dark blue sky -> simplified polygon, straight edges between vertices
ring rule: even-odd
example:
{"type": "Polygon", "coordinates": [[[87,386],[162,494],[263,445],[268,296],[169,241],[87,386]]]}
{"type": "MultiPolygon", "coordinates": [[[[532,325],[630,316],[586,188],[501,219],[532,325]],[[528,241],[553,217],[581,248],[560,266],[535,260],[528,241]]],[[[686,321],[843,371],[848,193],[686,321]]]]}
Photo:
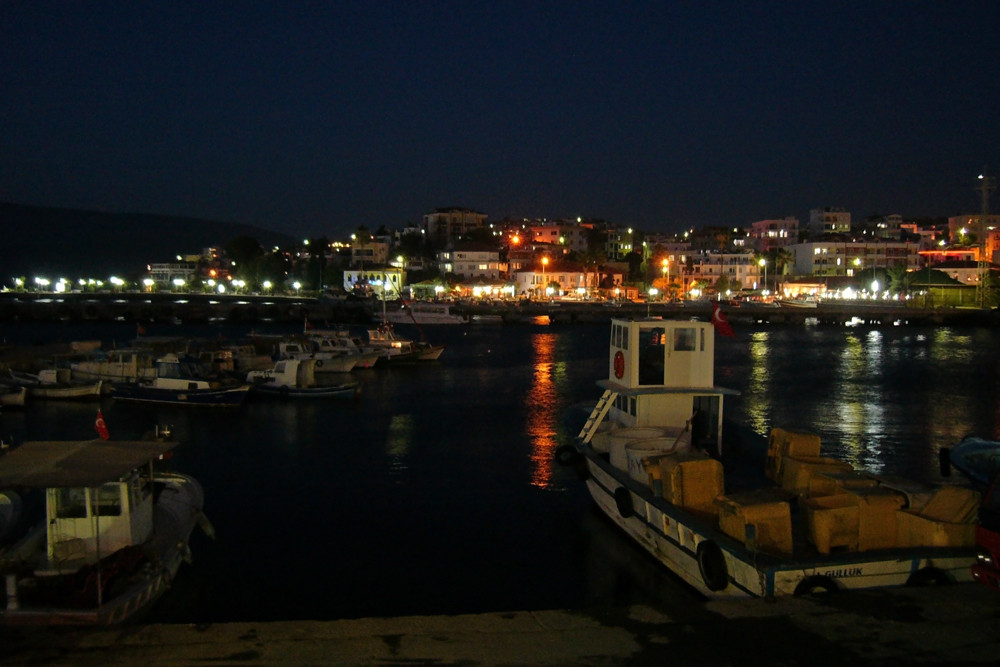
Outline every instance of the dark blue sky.
{"type": "Polygon", "coordinates": [[[924,217],[979,211],[976,178],[984,166],[1000,167],[1000,2],[502,2],[180,2],[0,0],[0,199],[18,203],[189,216],[244,222],[299,236],[338,235],[362,225],[398,227],[439,206],[467,206],[498,217],[598,217],[651,230],[671,231],[708,224],[742,225],[767,217],[807,216],[810,208],[839,205],[860,218],[875,212],[924,217]]]}

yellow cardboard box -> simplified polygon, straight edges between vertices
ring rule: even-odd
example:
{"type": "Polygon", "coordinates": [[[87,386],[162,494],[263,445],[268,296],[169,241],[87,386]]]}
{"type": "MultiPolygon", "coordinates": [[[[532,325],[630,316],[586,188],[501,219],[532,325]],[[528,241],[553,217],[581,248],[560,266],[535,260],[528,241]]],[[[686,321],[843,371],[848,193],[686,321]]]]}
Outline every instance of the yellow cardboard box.
{"type": "Polygon", "coordinates": [[[751,547],[762,551],[789,555],[792,551],[791,513],[789,502],[765,498],[752,494],[737,494],[730,496],[722,496],[715,501],[719,512],[719,523],[721,531],[751,547]]]}
{"type": "Polygon", "coordinates": [[[837,472],[848,472],[853,469],[850,464],[826,457],[790,457],[783,457],[781,468],[780,487],[799,495],[804,495],[808,493],[810,480],[815,474],[837,472]]]}
{"type": "Polygon", "coordinates": [[[936,491],[926,505],[918,511],[910,510],[899,510],[896,514],[899,546],[961,546],[970,547],[975,544],[975,524],[977,511],[981,501],[981,495],[976,491],[954,486],[947,486],[936,491]]]}
{"type": "Polygon", "coordinates": [[[851,471],[820,472],[810,476],[807,493],[809,497],[816,497],[844,493],[847,489],[870,488],[877,486],[877,480],[865,474],[851,470],[851,471]]]}
{"type": "Polygon", "coordinates": [[[845,493],[857,503],[859,511],[858,540],[858,549],[862,551],[896,547],[898,542],[897,535],[898,522],[896,512],[905,505],[905,496],[897,491],[888,488],[875,486],[871,488],[848,489],[845,493]]]}
{"type": "Polygon", "coordinates": [[[844,547],[849,551],[856,551],[858,547],[859,523],[859,508],[856,499],[846,494],[836,494],[802,499],[799,506],[803,510],[809,542],[814,545],[820,553],[829,554],[832,548],[844,547]]]}
{"type": "Polygon", "coordinates": [[[724,476],[722,463],[698,451],[659,458],[659,475],[663,490],[662,497],[677,506],[714,514],[716,510],[715,499],[724,493],[724,476]]]}
{"type": "Polygon", "coordinates": [[[781,478],[782,461],[786,457],[792,456],[799,457],[820,457],[820,437],[815,434],[788,430],[779,428],[773,428],[769,436],[768,449],[765,474],[775,482],[779,482],[781,478]]]}

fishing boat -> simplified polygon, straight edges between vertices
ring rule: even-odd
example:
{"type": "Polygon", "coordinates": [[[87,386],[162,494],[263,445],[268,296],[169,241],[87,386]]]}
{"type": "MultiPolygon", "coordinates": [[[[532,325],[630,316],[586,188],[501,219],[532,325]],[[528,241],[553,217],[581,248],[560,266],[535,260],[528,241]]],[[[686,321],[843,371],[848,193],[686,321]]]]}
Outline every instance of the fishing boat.
{"type": "Polygon", "coordinates": [[[816,592],[970,580],[978,492],[955,484],[935,486],[866,474],[837,459],[821,456],[821,439],[812,433],[773,428],[768,438],[725,448],[724,399],[738,393],[714,384],[714,324],[694,321],[612,319],[607,378],[597,381],[603,392],[573,443],[557,448],[556,460],[576,469],[599,508],[632,539],[699,593],[709,598],[773,597],[816,592]]]}
{"type": "Polygon", "coordinates": [[[144,380],[150,380],[155,377],[155,355],[150,349],[134,348],[109,349],[98,349],[90,351],[82,358],[74,360],[69,363],[72,379],[80,381],[88,381],[101,380],[114,383],[136,382],[144,380]]]}
{"type": "Polygon", "coordinates": [[[177,444],[165,439],[118,441],[100,439],[75,442],[28,441],[0,456],[0,488],[39,489],[45,497],[43,518],[0,554],[0,570],[5,576],[4,601],[0,614],[0,622],[7,624],[109,625],[134,620],[151,607],[169,587],[183,561],[190,561],[189,537],[197,523],[211,535],[212,530],[203,514],[204,495],[201,486],[190,476],[153,469],[155,464],[177,444]]]}
{"type": "Polygon", "coordinates": [[[355,367],[358,358],[342,351],[333,349],[319,350],[315,342],[307,338],[292,337],[277,342],[278,352],[277,358],[281,360],[292,359],[316,361],[315,371],[326,373],[348,373],[355,367]]]}
{"type": "Polygon", "coordinates": [[[416,302],[403,303],[400,307],[389,310],[385,313],[385,319],[389,322],[397,324],[417,324],[421,325],[456,324],[466,324],[470,321],[466,317],[453,312],[450,304],[433,302],[416,302]]]}
{"type": "Polygon", "coordinates": [[[306,336],[318,353],[331,353],[343,356],[354,361],[354,368],[371,368],[375,366],[381,356],[378,350],[363,345],[361,341],[347,331],[327,330],[313,330],[306,332],[306,336]]]}
{"type": "Polygon", "coordinates": [[[245,378],[254,393],[277,396],[284,398],[347,398],[356,397],[359,393],[360,383],[355,380],[346,380],[336,383],[325,383],[317,380],[316,366],[321,361],[309,359],[289,359],[279,361],[269,370],[250,371],[245,378]]]}
{"type": "Polygon", "coordinates": [[[111,395],[114,399],[127,402],[154,403],[209,407],[237,407],[242,404],[250,388],[248,384],[224,379],[212,379],[205,376],[197,359],[179,356],[172,352],[156,360],[157,375],[150,381],[116,384],[112,386],[111,395]]]}
{"type": "Polygon", "coordinates": [[[791,308],[818,308],[818,300],[813,296],[805,296],[807,297],[795,298],[779,299],[777,302],[780,307],[791,308]]]}
{"type": "Polygon", "coordinates": [[[952,448],[942,448],[941,453],[947,460],[943,462],[948,464],[978,484],[988,487],[1000,471],[1000,441],[972,436],[968,436],[952,448]]]}
{"type": "Polygon", "coordinates": [[[72,381],[70,369],[65,368],[41,369],[37,374],[8,369],[9,377],[4,380],[4,384],[25,387],[30,398],[37,399],[62,400],[99,400],[102,394],[103,384],[102,380],[80,381],[72,381]]]}
{"type": "Polygon", "coordinates": [[[397,335],[390,323],[386,322],[375,328],[367,330],[367,344],[381,353],[380,363],[397,364],[437,360],[444,351],[444,345],[433,345],[425,341],[416,341],[397,335]]]}

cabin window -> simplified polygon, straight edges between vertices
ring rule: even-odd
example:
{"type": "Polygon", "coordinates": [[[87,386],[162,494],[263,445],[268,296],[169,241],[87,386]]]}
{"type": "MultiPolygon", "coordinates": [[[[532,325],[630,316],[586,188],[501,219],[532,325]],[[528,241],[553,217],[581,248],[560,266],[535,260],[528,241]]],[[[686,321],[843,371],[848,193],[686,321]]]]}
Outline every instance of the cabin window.
{"type": "Polygon", "coordinates": [[[664,369],[666,329],[661,327],[645,329],[640,331],[639,368],[639,384],[643,385],[664,384],[664,369]]]}
{"type": "Polygon", "coordinates": [[[696,348],[696,328],[679,328],[674,330],[673,350],[678,351],[694,351],[696,348]]]}
{"type": "Polygon", "coordinates": [[[117,484],[108,484],[98,488],[96,494],[92,494],[92,513],[101,516],[120,516],[122,512],[120,486],[117,484]]]}
{"type": "Polygon", "coordinates": [[[86,490],[83,488],[60,488],[56,490],[56,518],[85,518],[87,515],[86,498],[86,490]]]}

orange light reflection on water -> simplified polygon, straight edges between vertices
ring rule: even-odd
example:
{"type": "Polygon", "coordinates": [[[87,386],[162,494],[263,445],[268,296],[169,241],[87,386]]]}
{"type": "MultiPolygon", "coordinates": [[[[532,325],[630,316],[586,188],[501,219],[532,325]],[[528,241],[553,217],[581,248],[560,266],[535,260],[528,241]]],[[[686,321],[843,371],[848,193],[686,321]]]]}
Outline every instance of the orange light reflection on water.
{"type": "Polygon", "coordinates": [[[556,335],[547,333],[534,336],[532,340],[534,373],[532,383],[526,398],[527,416],[526,428],[532,443],[531,459],[532,465],[531,485],[546,488],[550,485],[554,462],[554,453],[557,446],[556,435],[556,417],[558,410],[558,399],[555,377],[559,371],[555,358],[556,335]]]}

